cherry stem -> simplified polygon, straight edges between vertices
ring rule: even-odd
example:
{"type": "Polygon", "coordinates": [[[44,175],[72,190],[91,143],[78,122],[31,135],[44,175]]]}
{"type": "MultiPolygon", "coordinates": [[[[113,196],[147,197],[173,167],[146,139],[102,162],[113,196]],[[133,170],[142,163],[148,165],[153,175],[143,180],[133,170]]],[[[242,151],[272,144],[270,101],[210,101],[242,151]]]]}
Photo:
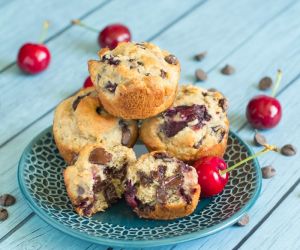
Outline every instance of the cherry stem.
{"type": "Polygon", "coordinates": [[[44,43],[47,33],[49,26],[49,21],[44,21],[42,30],[39,40],[38,40],[40,44],[44,43]]]}
{"type": "Polygon", "coordinates": [[[274,145],[265,144],[263,149],[260,151],[249,157],[241,161],[226,169],[222,170],[219,171],[220,175],[223,175],[233,170],[243,164],[266,153],[270,151],[278,152],[278,148],[274,145]]]}
{"type": "Polygon", "coordinates": [[[86,23],[80,22],[82,21],[78,19],[74,19],[73,21],[72,19],[72,24],[75,25],[77,25],[87,29],[91,31],[99,33],[97,32],[100,32],[96,29],[92,27],[85,24],[86,23]]]}
{"type": "Polygon", "coordinates": [[[277,90],[280,84],[282,77],[282,71],[279,69],[278,68],[277,75],[277,76],[274,88],[273,87],[272,95],[270,96],[274,97],[275,97],[275,96],[277,92],[277,90]]]}

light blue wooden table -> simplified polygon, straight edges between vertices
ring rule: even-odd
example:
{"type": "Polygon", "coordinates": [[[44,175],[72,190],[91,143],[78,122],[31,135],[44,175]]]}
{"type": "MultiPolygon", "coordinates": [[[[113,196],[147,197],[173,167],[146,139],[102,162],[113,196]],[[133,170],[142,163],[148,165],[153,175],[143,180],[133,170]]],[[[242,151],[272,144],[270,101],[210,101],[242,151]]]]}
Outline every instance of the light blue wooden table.
{"type": "MultiPolygon", "coordinates": [[[[271,142],[280,146],[287,143],[292,143],[300,148],[300,97],[300,1],[290,0],[223,0],[213,1],[199,0],[179,1],[169,0],[151,1],[121,0],[117,1],[95,0],[83,1],[1,0],[0,5],[0,133],[0,193],[11,193],[17,197],[17,203],[9,209],[10,218],[0,224],[0,249],[106,249],[110,246],[98,246],[69,236],[51,227],[34,214],[21,196],[17,183],[16,173],[18,160],[24,148],[36,134],[51,124],[53,116],[53,109],[61,100],[80,88],[87,75],[87,59],[95,58],[98,47],[95,34],[70,24],[70,19],[79,18],[100,29],[110,23],[119,22],[129,25],[135,41],[151,41],[179,56],[182,66],[181,83],[194,81],[194,70],[200,67],[208,72],[208,81],[198,84],[206,88],[214,87],[220,90],[228,97],[230,104],[229,116],[232,130],[237,131],[242,138],[251,143],[253,131],[246,122],[244,113],[247,102],[251,96],[258,94],[257,83],[264,75],[274,76],[278,68],[282,69],[284,74],[283,80],[277,95],[283,107],[283,118],[279,126],[264,133],[271,142]],[[50,20],[51,26],[46,43],[52,54],[52,61],[48,70],[40,75],[28,76],[21,73],[15,65],[15,60],[18,49],[24,42],[38,39],[41,24],[46,19],[50,20]],[[220,70],[227,62],[236,68],[236,74],[229,76],[220,75],[220,70]],[[207,58],[201,63],[192,60],[194,53],[208,50],[207,58]]],[[[261,165],[271,164],[277,169],[277,175],[272,179],[264,180],[261,195],[254,207],[249,211],[250,223],[245,227],[230,227],[212,236],[181,244],[156,249],[259,249],[300,249],[300,154],[290,158],[271,153],[259,159],[261,165]]]]}

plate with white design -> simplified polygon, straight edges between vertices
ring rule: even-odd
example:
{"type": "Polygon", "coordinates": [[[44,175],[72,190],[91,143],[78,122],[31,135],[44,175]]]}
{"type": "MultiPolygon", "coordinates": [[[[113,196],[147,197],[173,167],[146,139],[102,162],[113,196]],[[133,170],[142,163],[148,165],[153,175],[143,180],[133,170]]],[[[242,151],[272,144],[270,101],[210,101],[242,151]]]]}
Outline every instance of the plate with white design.
{"type": "MultiPolygon", "coordinates": [[[[258,198],[261,188],[261,171],[257,160],[253,159],[231,172],[229,180],[223,192],[214,197],[201,200],[193,214],[180,219],[165,221],[157,221],[138,218],[131,210],[129,206],[122,200],[104,212],[98,213],[90,218],[81,217],[74,212],[66,192],[62,172],[66,168],[66,164],[59,154],[53,139],[51,126],[37,136],[25,149],[20,160],[18,170],[18,180],[21,191],[33,211],[49,224],[65,233],[90,242],[110,246],[135,247],[156,246],[174,244],[203,237],[217,232],[233,224],[242,217],[245,212],[249,210],[258,198]]],[[[230,131],[227,148],[224,158],[229,167],[254,153],[249,146],[234,132],[230,131]]],[[[137,155],[146,152],[145,146],[138,142],[134,148],[137,155]]]]}

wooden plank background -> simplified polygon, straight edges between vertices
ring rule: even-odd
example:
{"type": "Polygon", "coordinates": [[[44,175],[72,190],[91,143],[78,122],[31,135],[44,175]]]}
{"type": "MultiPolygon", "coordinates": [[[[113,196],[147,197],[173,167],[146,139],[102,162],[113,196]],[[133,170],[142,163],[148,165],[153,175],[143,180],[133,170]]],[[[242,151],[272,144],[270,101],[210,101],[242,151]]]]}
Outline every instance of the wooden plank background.
{"type": "MultiPolygon", "coordinates": [[[[86,60],[95,58],[98,47],[96,42],[97,34],[70,25],[70,20],[78,17],[95,27],[101,29],[109,23],[120,22],[130,26],[135,41],[151,41],[179,56],[182,66],[181,82],[191,82],[204,87],[214,87],[222,91],[229,99],[231,128],[251,145],[253,130],[247,125],[244,114],[247,102],[251,96],[261,93],[257,88],[257,82],[265,75],[274,76],[278,68],[282,68],[284,75],[283,80],[277,95],[283,107],[283,118],[279,126],[264,133],[271,142],[280,146],[287,143],[291,143],[299,147],[300,135],[299,131],[300,123],[298,116],[300,108],[299,94],[300,86],[300,48],[299,44],[300,32],[300,2],[289,0],[251,0],[221,0],[217,1],[199,0],[182,1],[164,0],[154,2],[144,0],[78,1],[28,1],[14,0],[0,2],[0,42],[0,89],[1,93],[0,104],[0,193],[13,193],[19,201],[10,208],[10,218],[0,224],[0,249],[107,249],[108,246],[100,246],[79,240],[62,233],[48,225],[32,212],[20,194],[16,179],[17,163],[24,148],[36,134],[51,124],[55,105],[80,88],[87,74],[86,60]],[[37,76],[30,76],[22,74],[14,63],[19,46],[25,42],[37,39],[44,18],[52,23],[46,42],[52,52],[52,61],[48,70],[37,76]],[[194,79],[194,70],[199,67],[208,72],[208,81],[197,84],[194,79]],[[220,70],[227,62],[236,68],[236,74],[229,76],[220,75],[220,70]],[[209,51],[207,57],[203,62],[195,62],[192,58],[194,54],[205,50],[209,51]]],[[[272,179],[263,181],[262,193],[256,204],[249,212],[251,220],[246,227],[231,227],[209,237],[181,244],[155,249],[300,249],[299,182],[300,182],[299,155],[289,158],[274,154],[269,154],[259,159],[261,165],[273,164],[278,174],[272,179]]]]}

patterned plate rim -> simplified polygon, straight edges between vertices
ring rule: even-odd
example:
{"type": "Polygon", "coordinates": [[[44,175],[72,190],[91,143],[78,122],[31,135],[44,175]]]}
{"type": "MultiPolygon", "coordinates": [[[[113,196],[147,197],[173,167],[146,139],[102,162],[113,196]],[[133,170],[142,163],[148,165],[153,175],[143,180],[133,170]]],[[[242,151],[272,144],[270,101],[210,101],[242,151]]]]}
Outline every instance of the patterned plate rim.
{"type": "MultiPolygon", "coordinates": [[[[23,172],[25,164],[23,164],[25,157],[32,147],[41,136],[53,128],[50,126],[38,134],[25,148],[19,161],[18,168],[18,175],[17,177],[19,186],[22,194],[32,210],[41,218],[46,222],[55,228],[76,238],[93,243],[117,247],[150,247],[176,244],[197,239],[216,233],[237,222],[254,204],[258,198],[261,190],[262,182],[262,176],[259,163],[256,158],[252,160],[255,166],[256,180],[255,190],[254,190],[250,199],[239,211],[227,219],[220,223],[208,228],[187,234],[170,238],[153,240],[137,240],[133,241],[125,240],[115,240],[89,235],[78,231],[62,224],[46,213],[44,211],[33,199],[25,184],[23,172]]],[[[242,144],[246,149],[248,154],[253,155],[254,153],[250,146],[245,142],[234,132],[230,130],[230,134],[237,138],[240,144],[242,144]]]]}

